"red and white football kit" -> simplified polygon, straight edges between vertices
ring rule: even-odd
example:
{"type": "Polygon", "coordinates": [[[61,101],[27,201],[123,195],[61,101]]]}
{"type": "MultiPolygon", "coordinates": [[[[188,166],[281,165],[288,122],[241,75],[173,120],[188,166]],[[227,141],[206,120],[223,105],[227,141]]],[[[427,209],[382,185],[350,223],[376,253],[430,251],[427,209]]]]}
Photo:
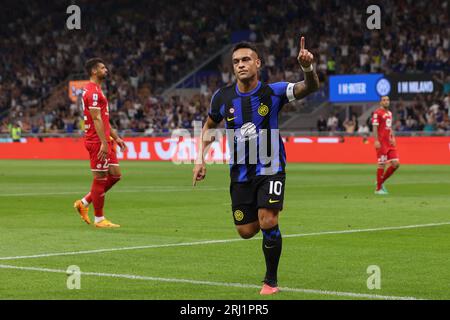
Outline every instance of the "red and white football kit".
{"type": "Polygon", "coordinates": [[[395,146],[391,144],[392,132],[392,112],[380,107],[374,113],[372,119],[372,123],[374,130],[378,130],[378,139],[382,147],[376,150],[377,154],[378,163],[381,164],[394,160],[398,160],[398,154],[397,150],[395,146]]]}
{"type": "Polygon", "coordinates": [[[89,153],[90,157],[91,171],[108,171],[110,165],[114,165],[118,166],[118,160],[116,155],[114,143],[110,137],[111,128],[110,127],[108,102],[99,85],[93,82],[89,82],[85,87],[83,91],[83,108],[85,124],[85,146],[89,153]],[[105,136],[108,140],[109,148],[109,153],[105,160],[99,160],[98,155],[101,145],[100,139],[96,131],[92,117],[90,113],[90,109],[99,109],[101,113],[101,117],[103,122],[105,136]]]}

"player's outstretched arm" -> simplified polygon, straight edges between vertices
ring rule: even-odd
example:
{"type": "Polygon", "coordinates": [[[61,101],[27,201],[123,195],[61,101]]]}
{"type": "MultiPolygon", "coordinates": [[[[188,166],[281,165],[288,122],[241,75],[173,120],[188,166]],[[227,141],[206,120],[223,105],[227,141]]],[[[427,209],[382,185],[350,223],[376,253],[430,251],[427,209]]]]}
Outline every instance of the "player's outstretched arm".
{"type": "Polygon", "coordinates": [[[199,143],[199,147],[198,158],[194,167],[193,172],[193,181],[192,183],[194,187],[197,181],[203,180],[206,176],[206,166],[205,162],[204,157],[210,145],[214,140],[208,138],[209,136],[207,133],[208,130],[217,128],[218,124],[209,117],[208,117],[206,122],[202,130],[202,131],[199,143]]]}
{"type": "Polygon", "coordinates": [[[300,50],[297,59],[301,66],[304,72],[304,80],[295,84],[294,89],[294,95],[296,99],[301,99],[305,97],[311,93],[317,91],[319,87],[319,79],[312,65],[314,58],[313,54],[306,49],[305,48],[305,38],[302,36],[300,40],[300,50]]]}

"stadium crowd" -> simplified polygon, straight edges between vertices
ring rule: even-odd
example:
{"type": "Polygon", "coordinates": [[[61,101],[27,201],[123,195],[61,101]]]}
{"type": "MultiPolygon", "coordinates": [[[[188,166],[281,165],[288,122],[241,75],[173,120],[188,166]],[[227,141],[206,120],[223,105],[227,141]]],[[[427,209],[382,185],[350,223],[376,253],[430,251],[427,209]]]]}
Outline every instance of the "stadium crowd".
{"type": "MultiPolygon", "coordinates": [[[[111,0],[99,2],[79,1],[78,5],[82,8],[82,31],[65,29],[66,7],[62,1],[49,0],[44,8],[36,2],[5,1],[1,16],[0,46],[0,133],[8,132],[12,125],[18,123],[24,132],[39,133],[73,132],[82,129],[83,121],[80,108],[67,97],[66,80],[83,72],[83,62],[89,57],[100,56],[106,61],[111,72],[105,88],[109,101],[112,122],[121,131],[164,134],[175,128],[191,128],[193,120],[204,120],[211,95],[218,87],[233,81],[231,66],[226,63],[218,66],[218,76],[209,77],[202,85],[198,94],[189,99],[181,99],[176,96],[164,97],[160,94],[189,70],[229,42],[237,30],[248,30],[248,40],[259,43],[264,67],[261,73],[262,81],[300,81],[302,76],[297,61],[299,34],[306,35],[306,47],[316,55],[316,69],[323,84],[330,74],[381,72],[431,72],[444,81],[449,72],[450,33],[448,11],[448,3],[437,0],[421,1],[403,0],[383,3],[383,30],[367,30],[365,10],[371,1],[364,1],[343,5],[342,0],[303,2],[290,0],[277,3],[264,0],[256,0],[251,2],[191,0],[184,1],[182,6],[176,2],[111,0]]],[[[401,102],[394,104],[395,128],[400,131],[423,130],[449,130],[448,115],[450,111],[447,96],[435,99],[422,98],[412,102],[401,102]]],[[[361,127],[354,118],[343,119],[333,116],[317,125],[318,130],[357,132],[361,127]]]]}

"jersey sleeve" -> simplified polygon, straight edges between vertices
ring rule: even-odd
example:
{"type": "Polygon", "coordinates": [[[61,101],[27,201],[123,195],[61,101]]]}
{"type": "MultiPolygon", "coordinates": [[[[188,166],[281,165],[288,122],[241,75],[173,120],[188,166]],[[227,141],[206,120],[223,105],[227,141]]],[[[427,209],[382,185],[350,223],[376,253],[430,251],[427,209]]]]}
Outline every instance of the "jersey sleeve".
{"type": "Polygon", "coordinates": [[[223,120],[224,117],[222,105],[223,105],[219,88],[213,95],[211,99],[210,109],[209,110],[208,114],[209,116],[214,122],[219,123],[223,120]]]}
{"type": "Polygon", "coordinates": [[[91,109],[100,109],[100,107],[98,103],[99,98],[98,93],[92,90],[86,90],[84,95],[83,98],[84,103],[86,108],[91,109]]]}
{"type": "Polygon", "coordinates": [[[270,84],[269,85],[272,89],[275,95],[281,98],[280,105],[280,110],[286,104],[295,100],[296,100],[295,96],[294,95],[294,89],[295,83],[283,82],[279,82],[270,84]]]}

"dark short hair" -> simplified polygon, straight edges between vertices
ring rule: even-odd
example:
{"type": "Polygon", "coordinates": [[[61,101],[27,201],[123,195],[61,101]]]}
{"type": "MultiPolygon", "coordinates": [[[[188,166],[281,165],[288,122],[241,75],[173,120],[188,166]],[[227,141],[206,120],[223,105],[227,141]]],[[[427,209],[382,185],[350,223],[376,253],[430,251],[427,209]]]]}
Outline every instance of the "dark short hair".
{"type": "Polygon", "coordinates": [[[85,71],[87,72],[88,76],[91,76],[92,70],[94,68],[100,63],[105,64],[103,60],[100,58],[92,58],[88,60],[87,60],[85,64],[85,71]]]}
{"type": "Polygon", "coordinates": [[[256,46],[248,42],[239,42],[233,47],[232,52],[233,53],[238,50],[241,49],[249,49],[255,52],[259,58],[259,54],[257,49],[256,46]]]}

